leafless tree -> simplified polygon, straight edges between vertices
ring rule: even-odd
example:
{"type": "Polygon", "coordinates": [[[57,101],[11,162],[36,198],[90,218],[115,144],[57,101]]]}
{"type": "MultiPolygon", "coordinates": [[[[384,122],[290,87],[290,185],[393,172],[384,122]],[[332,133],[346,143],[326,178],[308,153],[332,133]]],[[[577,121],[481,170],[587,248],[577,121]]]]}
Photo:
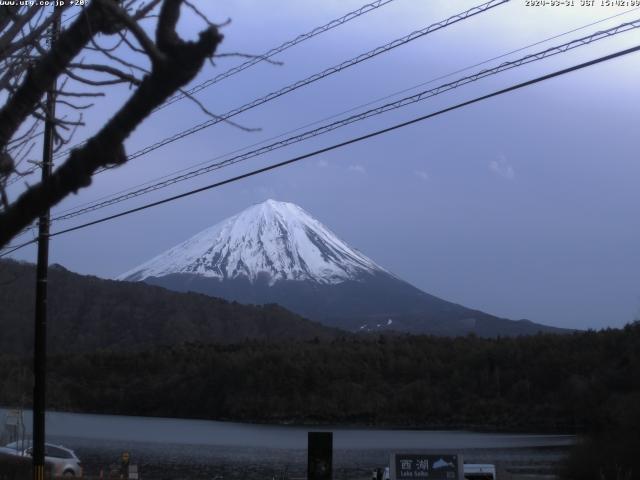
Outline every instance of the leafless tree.
{"type": "Polygon", "coordinates": [[[0,6],[0,249],[44,212],[70,194],[90,185],[94,173],[99,169],[120,165],[127,160],[123,141],[160,105],[194,78],[206,60],[212,58],[222,38],[218,26],[211,23],[189,0],[91,0],[81,7],[68,5],[59,7],[25,6],[0,6]],[[92,97],[101,96],[105,87],[127,83],[131,89],[129,97],[95,134],[68,152],[47,182],[30,185],[13,200],[9,198],[7,187],[38,166],[29,162],[42,131],[43,120],[50,118],[54,125],[54,146],[60,153],[77,128],[83,127],[82,112],[91,106],[92,97]],[[185,41],[175,32],[182,8],[191,8],[205,23],[196,41],[185,41]],[[55,83],[57,104],[63,106],[57,115],[47,112],[45,96],[55,83]],[[50,42],[48,33],[58,16],[66,16],[56,41],[50,42]],[[146,33],[155,25],[155,36],[146,33]]]}

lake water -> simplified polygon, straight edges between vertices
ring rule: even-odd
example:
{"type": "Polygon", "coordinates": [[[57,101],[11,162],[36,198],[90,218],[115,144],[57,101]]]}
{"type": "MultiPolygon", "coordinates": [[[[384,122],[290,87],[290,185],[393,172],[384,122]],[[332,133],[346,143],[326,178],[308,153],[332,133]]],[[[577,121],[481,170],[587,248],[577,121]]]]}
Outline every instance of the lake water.
{"type": "MultiPolygon", "coordinates": [[[[307,431],[332,431],[334,440],[334,466],[337,478],[368,478],[372,468],[387,464],[389,454],[393,451],[420,449],[445,449],[461,451],[467,462],[486,462],[521,468],[547,469],[558,463],[575,439],[569,435],[499,434],[462,431],[440,431],[352,428],[324,426],[319,428],[246,424],[229,422],[64,413],[51,412],[46,415],[47,440],[65,445],[75,450],[83,461],[86,472],[93,474],[117,460],[122,451],[128,451],[146,474],[146,478],[212,478],[219,475],[225,478],[269,478],[286,469],[291,477],[303,477],[305,473],[307,437],[307,431]]],[[[29,431],[31,426],[31,413],[25,411],[24,419],[29,431]]],[[[0,409],[0,418],[6,412],[0,409]]]]}

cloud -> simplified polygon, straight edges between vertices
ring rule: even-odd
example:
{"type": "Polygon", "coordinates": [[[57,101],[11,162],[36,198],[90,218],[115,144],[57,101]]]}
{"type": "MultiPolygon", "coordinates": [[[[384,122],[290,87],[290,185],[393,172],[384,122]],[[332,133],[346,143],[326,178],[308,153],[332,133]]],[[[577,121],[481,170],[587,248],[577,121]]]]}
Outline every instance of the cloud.
{"type": "Polygon", "coordinates": [[[417,177],[425,181],[429,180],[430,177],[428,173],[424,171],[418,170],[413,173],[417,176],[417,177]]]}
{"type": "Polygon", "coordinates": [[[366,171],[365,167],[361,165],[351,165],[348,167],[348,171],[350,171],[364,174],[366,171]]]}
{"type": "Polygon", "coordinates": [[[320,160],[317,162],[317,166],[321,168],[325,168],[328,167],[329,163],[325,160],[320,160]]]}
{"type": "Polygon", "coordinates": [[[515,172],[514,168],[510,165],[505,156],[501,155],[497,160],[493,160],[489,163],[489,167],[491,171],[497,175],[509,180],[513,180],[515,177],[515,172]]]}

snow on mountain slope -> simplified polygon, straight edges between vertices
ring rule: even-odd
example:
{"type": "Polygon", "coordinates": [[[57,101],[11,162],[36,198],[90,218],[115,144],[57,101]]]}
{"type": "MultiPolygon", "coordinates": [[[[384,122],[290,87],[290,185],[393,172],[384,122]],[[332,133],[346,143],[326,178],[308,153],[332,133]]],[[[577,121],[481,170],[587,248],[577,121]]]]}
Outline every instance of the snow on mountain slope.
{"type": "Polygon", "coordinates": [[[261,275],[267,274],[271,285],[280,280],[309,280],[324,284],[336,284],[348,280],[356,280],[363,275],[386,271],[373,261],[350,247],[327,228],[300,207],[291,203],[269,200],[251,207],[205,230],[145,263],[119,276],[119,280],[137,281],[179,273],[222,279],[245,277],[253,282],[261,275]]]}

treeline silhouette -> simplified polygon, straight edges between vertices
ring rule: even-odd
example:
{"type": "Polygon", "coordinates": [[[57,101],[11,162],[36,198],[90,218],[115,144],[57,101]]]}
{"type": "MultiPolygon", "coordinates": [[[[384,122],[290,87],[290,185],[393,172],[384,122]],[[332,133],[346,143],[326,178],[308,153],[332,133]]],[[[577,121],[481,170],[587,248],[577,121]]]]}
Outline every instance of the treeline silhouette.
{"type": "MultiPolygon", "coordinates": [[[[573,468],[598,473],[608,461],[610,471],[620,471],[620,467],[635,462],[640,447],[640,322],[618,330],[591,331],[564,335],[541,334],[527,337],[488,339],[472,337],[447,338],[423,336],[348,337],[342,339],[269,343],[253,341],[232,345],[185,344],[129,353],[107,351],[53,356],[49,361],[49,408],[68,411],[245,421],[365,424],[434,428],[478,428],[496,430],[546,431],[589,433],[588,440],[579,445],[571,459],[573,468]]],[[[31,389],[31,359],[0,354],[0,405],[16,405],[29,400],[31,389]]],[[[584,473],[576,478],[593,478],[584,473]]]]}
{"type": "MultiPolygon", "coordinates": [[[[610,415],[640,395],[640,323],[618,330],[496,339],[405,336],[268,343],[252,341],[234,345],[186,344],[130,353],[103,351],[92,353],[57,355],[49,359],[49,408],[85,412],[260,421],[342,422],[438,427],[469,426],[514,430],[577,431],[611,422],[610,415]]],[[[31,360],[4,354],[0,358],[0,404],[16,405],[31,392],[31,360]]]]}

